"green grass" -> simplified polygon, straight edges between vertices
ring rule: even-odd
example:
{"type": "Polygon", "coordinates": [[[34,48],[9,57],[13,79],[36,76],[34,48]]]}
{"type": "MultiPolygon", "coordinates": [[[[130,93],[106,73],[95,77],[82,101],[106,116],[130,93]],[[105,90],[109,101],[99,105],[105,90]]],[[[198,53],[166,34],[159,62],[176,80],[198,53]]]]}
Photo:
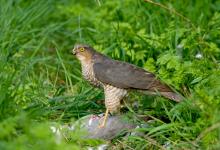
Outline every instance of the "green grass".
{"type": "Polygon", "coordinates": [[[154,120],[150,127],[137,129],[146,134],[144,137],[130,136],[126,138],[118,137],[111,142],[111,149],[163,149],[164,145],[168,145],[167,149],[220,149],[220,143],[220,70],[220,2],[208,0],[198,1],[154,1],[161,6],[139,0],[121,0],[115,1],[93,0],[72,1],[36,0],[31,1],[19,0],[1,0],[0,5],[0,149],[84,149],[88,146],[94,146],[100,143],[94,140],[83,140],[78,135],[78,131],[72,133],[71,139],[64,139],[58,144],[50,130],[50,125],[55,122],[59,124],[70,123],[88,114],[98,114],[105,111],[105,106],[99,101],[105,97],[100,89],[94,89],[86,82],[81,77],[79,62],[70,54],[75,43],[86,43],[91,45],[101,52],[113,58],[129,62],[154,72],[158,77],[184,95],[186,99],[183,103],[176,104],[161,97],[151,97],[133,93],[129,97],[130,101],[139,101],[139,110],[133,110],[129,103],[130,114],[141,124],[147,123],[137,119],[139,115],[143,115],[154,120]],[[176,14],[173,10],[185,16],[190,22],[176,14]],[[196,58],[196,54],[202,54],[203,58],[196,58]],[[163,6],[169,8],[164,10],[163,6]]]}

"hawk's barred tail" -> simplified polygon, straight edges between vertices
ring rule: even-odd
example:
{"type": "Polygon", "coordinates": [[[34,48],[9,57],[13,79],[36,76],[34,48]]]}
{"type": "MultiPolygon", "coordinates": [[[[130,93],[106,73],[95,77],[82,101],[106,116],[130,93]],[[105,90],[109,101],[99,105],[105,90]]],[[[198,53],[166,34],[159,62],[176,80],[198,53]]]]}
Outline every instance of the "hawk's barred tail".
{"type": "Polygon", "coordinates": [[[167,85],[162,83],[158,80],[154,80],[150,85],[149,89],[150,91],[154,91],[156,95],[157,94],[161,95],[169,99],[177,102],[181,102],[183,100],[183,96],[182,95],[177,93],[173,90],[167,85]]]}
{"type": "Polygon", "coordinates": [[[160,92],[161,95],[169,99],[173,100],[177,102],[181,102],[183,99],[183,97],[179,94],[172,92],[160,92]]]}
{"type": "Polygon", "coordinates": [[[180,94],[173,92],[165,92],[155,91],[155,92],[143,90],[137,90],[140,92],[147,95],[160,95],[164,97],[174,101],[179,102],[183,101],[184,97],[180,94]]]}

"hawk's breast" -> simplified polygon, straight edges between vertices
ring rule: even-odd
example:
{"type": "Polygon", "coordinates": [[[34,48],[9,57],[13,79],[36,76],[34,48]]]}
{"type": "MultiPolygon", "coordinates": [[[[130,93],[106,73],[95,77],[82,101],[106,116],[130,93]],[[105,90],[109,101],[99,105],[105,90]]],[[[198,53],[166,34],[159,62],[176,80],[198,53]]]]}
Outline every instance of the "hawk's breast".
{"type": "Polygon", "coordinates": [[[82,73],[83,77],[93,85],[97,87],[103,86],[102,85],[102,83],[96,79],[94,73],[93,68],[93,64],[91,63],[82,63],[82,73]]]}

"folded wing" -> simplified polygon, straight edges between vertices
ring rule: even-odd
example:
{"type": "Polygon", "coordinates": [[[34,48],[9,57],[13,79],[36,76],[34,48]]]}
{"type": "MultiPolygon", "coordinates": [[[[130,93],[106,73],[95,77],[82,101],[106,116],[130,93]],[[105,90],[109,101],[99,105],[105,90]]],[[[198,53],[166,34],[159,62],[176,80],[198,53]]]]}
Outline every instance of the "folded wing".
{"type": "Polygon", "coordinates": [[[117,61],[109,59],[108,59],[101,62],[94,63],[93,68],[94,69],[95,77],[100,81],[107,84],[110,84],[116,87],[127,89],[150,90],[149,91],[170,92],[172,91],[169,87],[164,84],[163,84],[158,80],[156,79],[155,75],[143,69],[127,63],[125,62],[117,61]]]}

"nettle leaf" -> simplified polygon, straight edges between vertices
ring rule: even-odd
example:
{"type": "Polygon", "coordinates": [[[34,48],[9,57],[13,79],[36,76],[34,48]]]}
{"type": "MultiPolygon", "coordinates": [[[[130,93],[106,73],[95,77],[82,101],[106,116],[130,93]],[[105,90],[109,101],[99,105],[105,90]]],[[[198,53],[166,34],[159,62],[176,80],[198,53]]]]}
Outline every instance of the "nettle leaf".
{"type": "Polygon", "coordinates": [[[176,54],[169,53],[168,54],[162,55],[157,61],[157,65],[161,66],[160,67],[159,72],[159,76],[169,84],[173,85],[176,89],[180,89],[182,83],[184,83],[185,74],[184,72],[184,68],[181,61],[180,57],[175,55],[176,54]]]}
{"type": "Polygon", "coordinates": [[[171,57],[170,54],[166,54],[162,56],[157,60],[157,64],[159,65],[163,65],[167,64],[171,57]]]}
{"type": "Polygon", "coordinates": [[[145,57],[146,50],[140,50],[135,53],[135,57],[138,61],[139,60],[143,61],[145,57]]]}
{"type": "Polygon", "coordinates": [[[207,43],[209,42],[205,42],[205,46],[206,45],[204,49],[203,50],[204,53],[209,57],[215,56],[219,57],[220,55],[220,50],[217,45],[216,43],[211,42],[207,43]]]}
{"type": "Polygon", "coordinates": [[[177,56],[173,54],[166,54],[162,56],[157,60],[157,64],[162,65],[166,65],[167,69],[176,69],[176,70],[180,69],[180,57],[177,56]]]}
{"type": "Polygon", "coordinates": [[[170,72],[163,66],[161,66],[158,72],[161,77],[165,79],[168,79],[170,76],[170,72]]]}
{"type": "Polygon", "coordinates": [[[177,56],[172,56],[171,58],[167,63],[167,68],[170,69],[176,68],[174,69],[178,70],[180,69],[180,66],[179,57],[177,56]]]}
{"type": "Polygon", "coordinates": [[[144,68],[149,71],[152,72],[156,72],[156,67],[155,60],[152,58],[148,58],[144,65],[144,68]]]}
{"type": "Polygon", "coordinates": [[[212,28],[218,28],[219,30],[220,20],[220,13],[219,12],[215,12],[213,16],[208,24],[209,27],[212,28]]]}

